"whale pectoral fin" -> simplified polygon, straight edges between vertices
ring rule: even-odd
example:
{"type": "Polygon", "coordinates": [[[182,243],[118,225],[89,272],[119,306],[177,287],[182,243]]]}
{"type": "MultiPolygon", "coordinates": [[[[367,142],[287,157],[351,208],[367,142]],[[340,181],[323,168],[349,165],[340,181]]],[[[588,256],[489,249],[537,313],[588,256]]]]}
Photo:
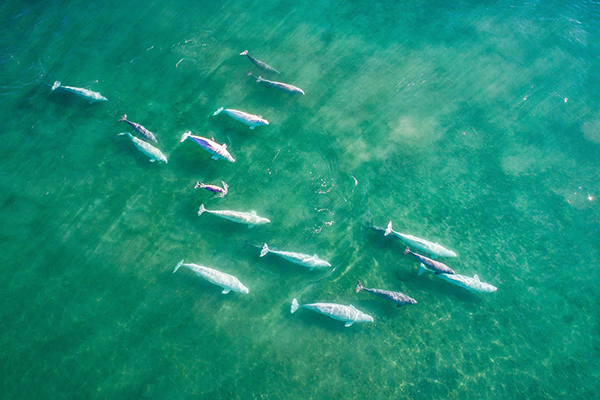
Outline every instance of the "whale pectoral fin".
{"type": "Polygon", "coordinates": [[[354,325],[352,324],[356,321],[348,321],[345,323],[345,327],[350,327],[348,326],[354,325]]]}
{"type": "Polygon", "coordinates": [[[226,288],[220,293],[224,294],[228,294],[231,290],[226,288]]]}
{"type": "Polygon", "coordinates": [[[150,159],[150,162],[154,162],[157,160],[155,159],[150,159]]]}
{"type": "Polygon", "coordinates": [[[253,224],[249,224],[251,225],[248,225],[248,229],[252,228],[256,225],[253,224]]]}
{"type": "Polygon", "coordinates": [[[220,158],[216,155],[213,155],[211,158],[214,160],[218,160],[220,158]]]}
{"type": "Polygon", "coordinates": [[[309,271],[313,271],[314,269],[314,267],[310,267],[309,270],[309,271]]]}
{"type": "Polygon", "coordinates": [[[251,130],[252,130],[256,127],[253,125],[252,125],[248,128],[251,130]]]}
{"type": "Polygon", "coordinates": [[[430,257],[432,259],[436,259],[437,257],[437,255],[435,254],[431,254],[430,257]]]}

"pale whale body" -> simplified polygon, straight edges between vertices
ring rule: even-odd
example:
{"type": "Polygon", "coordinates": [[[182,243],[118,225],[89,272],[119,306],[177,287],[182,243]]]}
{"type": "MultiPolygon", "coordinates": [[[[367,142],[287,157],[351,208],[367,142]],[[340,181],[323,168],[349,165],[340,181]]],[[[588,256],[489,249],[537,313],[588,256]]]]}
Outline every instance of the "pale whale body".
{"type": "Polygon", "coordinates": [[[265,79],[260,76],[255,78],[249,71],[248,75],[256,79],[256,83],[261,83],[265,85],[273,87],[285,92],[292,94],[300,94],[305,95],[305,92],[301,89],[295,86],[285,83],[280,82],[272,81],[265,79]]]}
{"type": "Polygon", "coordinates": [[[137,138],[128,133],[129,132],[124,132],[117,135],[119,136],[123,135],[127,135],[138,149],[143,153],[149,157],[151,162],[158,160],[167,163],[167,157],[157,148],[148,143],[137,138]]]}
{"type": "Polygon", "coordinates": [[[357,281],[356,293],[361,292],[359,291],[364,290],[378,297],[390,302],[395,303],[398,308],[402,305],[412,304],[416,304],[418,302],[416,300],[400,292],[388,291],[390,290],[376,289],[364,288],[360,282],[361,281],[357,281]]]}
{"type": "Polygon", "coordinates": [[[351,305],[347,306],[334,303],[317,303],[300,305],[294,297],[291,308],[291,313],[296,312],[300,307],[309,309],[328,316],[334,319],[342,321],[346,321],[345,326],[348,327],[357,322],[372,322],[374,321],[373,317],[357,309],[351,305]]]}
{"type": "Polygon", "coordinates": [[[198,216],[205,212],[209,213],[234,222],[238,223],[247,224],[251,228],[256,225],[260,225],[270,223],[269,219],[258,216],[255,211],[247,212],[242,212],[226,210],[206,210],[203,204],[199,207],[198,216]]]}
{"type": "Polygon", "coordinates": [[[230,116],[232,118],[249,126],[251,130],[258,126],[269,125],[269,122],[261,116],[257,115],[250,114],[242,111],[231,109],[225,109],[221,106],[218,110],[213,113],[213,117],[223,112],[230,116]]]}
{"type": "Polygon", "coordinates": [[[307,267],[311,270],[315,268],[322,268],[331,267],[331,264],[328,262],[320,259],[316,254],[312,256],[305,254],[300,253],[290,252],[275,250],[271,248],[265,243],[261,250],[260,257],[262,257],[269,253],[275,254],[293,263],[307,267]]]}
{"type": "Polygon", "coordinates": [[[248,54],[248,50],[246,50],[239,54],[241,56],[245,55],[258,67],[266,71],[271,72],[278,74],[280,74],[281,73],[271,66],[253,57],[248,54]]]}
{"type": "Polygon", "coordinates": [[[72,93],[91,102],[90,103],[98,101],[107,101],[107,99],[99,93],[83,88],[74,87],[66,86],[62,86],[61,81],[55,81],[51,89],[53,91],[60,88],[61,90],[72,93]]]}
{"type": "Polygon", "coordinates": [[[226,144],[220,144],[210,139],[198,136],[192,135],[190,131],[188,131],[183,134],[181,138],[181,143],[188,138],[196,143],[205,150],[213,155],[211,158],[215,160],[222,159],[226,159],[231,162],[235,162],[235,160],[228,151],[226,144]]]}
{"type": "Polygon", "coordinates": [[[420,238],[414,236],[393,231],[392,226],[392,222],[390,221],[387,226],[385,233],[385,237],[392,233],[409,245],[427,253],[428,253],[433,257],[439,256],[444,257],[457,257],[456,253],[452,251],[445,248],[437,243],[433,243],[424,239],[420,238]]]}
{"type": "Polygon", "coordinates": [[[249,289],[242,284],[237,278],[233,276],[214,269],[194,264],[184,264],[184,260],[181,260],[176,266],[173,272],[174,273],[182,266],[186,267],[194,272],[199,276],[214,284],[223,288],[222,294],[226,294],[232,291],[246,294],[249,293],[249,289]]]}
{"type": "MultiPolygon", "coordinates": [[[[496,287],[490,284],[481,281],[476,273],[473,277],[455,274],[448,274],[440,273],[435,275],[451,283],[466,289],[470,291],[477,292],[494,292],[498,289],[496,287]]],[[[425,270],[432,273],[436,273],[435,272],[427,268],[421,263],[419,271],[420,276],[425,270]]]]}
{"type": "Polygon", "coordinates": [[[125,115],[117,121],[121,122],[125,122],[132,126],[136,131],[149,140],[154,143],[158,143],[156,138],[154,134],[143,126],[137,123],[127,120],[127,115],[125,114],[125,115]]]}

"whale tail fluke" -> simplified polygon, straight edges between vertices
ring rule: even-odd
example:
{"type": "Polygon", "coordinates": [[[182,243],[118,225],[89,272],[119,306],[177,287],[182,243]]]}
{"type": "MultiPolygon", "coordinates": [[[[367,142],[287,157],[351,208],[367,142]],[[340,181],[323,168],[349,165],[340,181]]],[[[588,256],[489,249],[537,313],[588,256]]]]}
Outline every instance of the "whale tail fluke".
{"type": "Polygon", "coordinates": [[[364,289],[364,288],[359,280],[358,282],[357,280],[356,293],[357,293],[364,289]]]}
{"type": "Polygon", "coordinates": [[[188,138],[191,134],[191,131],[186,131],[182,136],[180,142],[182,142],[188,138]]]}
{"type": "Polygon", "coordinates": [[[203,187],[203,183],[200,183],[198,180],[196,184],[194,187],[194,189],[196,189],[200,187],[201,188],[203,187]]]}
{"type": "Polygon", "coordinates": [[[387,226],[385,231],[384,236],[388,236],[392,231],[392,221],[390,221],[387,226]]]}
{"type": "Polygon", "coordinates": [[[174,273],[183,265],[184,261],[183,258],[176,266],[174,269],[173,273],[174,273]]]}
{"type": "Polygon", "coordinates": [[[245,50],[238,55],[241,55],[239,56],[248,55],[248,50],[245,50]]]}
{"type": "Polygon", "coordinates": [[[221,197],[224,197],[228,192],[228,186],[224,181],[220,181],[222,182],[224,191],[222,192],[221,197]]]}
{"type": "Polygon", "coordinates": [[[259,83],[264,80],[263,79],[260,75],[258,78],[255,79],[257,79],[256,82],[259,83]]]}
{"type": "Polygon", "coordinates": [[[126,121],[127,115],[125,114],[124,113],[123,117],[118,120],[118,122],[126,121]]]}
{"type": "Polygon", "coordinates": [[[410,251],[409,247],[407,246],[404,251],[404,254],[408,254],[410,251]]]}
{"type": "Polygon", "coordinates": [[[262,257],[266,255],[269,251],[268,245],[265,242],[261,250],[260,257],[262,257]]]}
{"type": "Polygon", "coordinates": [[[291,309],[291,313],[293,313],[297,311],[300,305],[299,304],[297,300],[297,299],[294,298],[292,304],[291,309]]]}
{"type": "Polygon", "coordinates": [[[55,81],[52,87],[51,88],[52,91],[56,90],[57,88],[61,86],[61,82],[59,81],[55,81]]]}
{"type": "Polygon", "coordinates": [[[206,210],[203,204],[201,204],[201,205],[198,212],[198,216],[199,216],[206,211],[206,210]]]}
{"type": "Polygon", "coordinates": [[[221,113],[224,109],[224,107],[221,107],[213,113],[213,116],[215,116],[221,113]]]}

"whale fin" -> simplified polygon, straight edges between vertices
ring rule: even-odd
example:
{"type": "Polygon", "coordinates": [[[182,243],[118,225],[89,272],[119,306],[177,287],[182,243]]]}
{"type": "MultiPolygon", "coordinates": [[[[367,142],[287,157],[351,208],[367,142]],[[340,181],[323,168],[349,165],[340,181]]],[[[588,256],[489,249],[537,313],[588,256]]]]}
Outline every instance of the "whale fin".
{"type": "Polygon", "coordinates": [[[200,216],[203,212],[207,211],[206,210],[203,204],[201,204],[200,208],[199,206],[198,216],[200,216]]]}
{"type": "Polygon", "coordinates": [[[52,92],[53,91],[59,87],[61,86],[61,82],[59,81],[55,81],[52,87],[51,88],[52,92]]]}
{"type": "Polygon", "coordinates": [[[200,187],[200,188],[204,188],[203,187],[204,184],[199,182],[198,180],[194,188],[195,189],[196,189],[200,187]]]}
{"type": "Polygon", "coordinates": [[[256,211],[252,210],[250,213],[252,214],[250,215],[256,216],[257,215],[256,211]]]}
{"type": "Polygon", "coordinates": [[[154,162],[157,160],[155,159],[150,159],[150,162],[154,162]]]}
{"type": "Polygon", "coordinates": [[[298,309],[299,308],[299,304],[296,298],[294,298],[292,304],[291,309],[291,313],[295,313],[298,309]]]}
{"type": "Polygon", "coordinates": [[[181,138],[180,142],[182,142],[188,138],[191,134],[191,131],[188,131],[184,133],[183,134],[181,138]]]}
{"type": "Polygon", "coordinates": [[[225,287],[221,293],[224,294],[228,294],[231,290],[232,289],[226,288],[225,287]]]}
{"type": "Polygon", "coordinates": [[[476,273],[473,278],[478,282],[481,282],[479,277],[476,273]]]}
{"type": "Polygon", "coordinates": [[[116,136],[127,135],[131,137],[131,134],[127,132],[124,132],[120,133],[116,136]]]}
{"type": "Polygon", "coordinates": [[[241,55],[239,56],[248,55],[248,50],[245,50],[238,55],[241,55]]]}
{"type": "Polygon", "coordinates": [[[248,128],[251,130],[252,130],[256,127],[253,125],[252,125],[248,128]]]}
{"type": "Polygon", "coordinates": [[[226,183],[223,181],[221,181],[223,185],[224,191],[222,193],[221,197],[224,197],[228,192],[228,187],[227,183],[226,183]]]}
{"type": "Polygon", "coordinates": [[[357,293],[364,289],[364,288],[361,283],[360,281],[357,281],[356,291],[355,292],[357,293]]]}
{"type": "Polygon", "coordinates": [[[225,108],[221,107],[213,113],[213,116],[215,116],[221,113],[224,109],[225,108]]]}
{"type": "Polygon", "coordinates": [[[418,274],[419,276],[423,274],[422,273],[426,271],[428,269],[426,268],[425,268],[424,264],[421,263],[420,266],[418,274]]]}
{"type": "Polygon", "coordinates": [[[384,236],[388,236],[392,231],[392,221],[389,221],[388,225],[387,226],[385,231],[384,236]]]}
{"type": "Polygon", "coordinates": [[[262,77],[260,76],[258,77],[256,82],[258,83],[262,81],[263,81],[262,77]]]}
{"type": "Polygon", "coordinates": [[[124,113],[123,117],[118,120],[118,122],[126,121],[127,115],[125,114],[124,113]]]}
{"type": "Polygon", "coordinates": [[[252,224],[249,224],[248,227],[248,229],[252,228],[256,225],[252,224]]]}
{"type": "Polygon", "coordinates": [[[211,159],[216,160],[220,159],[219,158],[216,154],[212,156],[211,159]]]}
{"type": "Polygon", "coordinates": [[[173,273],[175,273],[182,265],[184,261],[183,258],[176,266],[174,269],[173,273]]]}
{"type": "Polygon", "coordinates": [[[404,254],[408,254],[410,251],[409,247],[407,246],[405,250],[404,249],[404,254]]]}
{"type": "Polygon", "coordinates": [[[269,251],[268,245],[265,243],[262,248],[261,250],[260,257],[262,257],[266,255],[269,251]]]}
{"type": "Polygon", "coordinates": [[[345,327],[349,327],[354,324],[355,321],[351,320],[349,322],[348,320],[345,324],[345,327]]]}
{"type": "Polygon", "coordinates": [[[313,271],[314,269],[314,267],[309,267],[309,271],[313,271]]]}

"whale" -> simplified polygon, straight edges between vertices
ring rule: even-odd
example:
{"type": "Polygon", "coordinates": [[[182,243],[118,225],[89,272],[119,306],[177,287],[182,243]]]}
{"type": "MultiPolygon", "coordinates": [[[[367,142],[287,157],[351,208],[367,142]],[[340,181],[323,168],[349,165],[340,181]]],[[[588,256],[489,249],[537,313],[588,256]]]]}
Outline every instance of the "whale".
{"type": "Polygon", "coordinates": [[[219,195],[217,196],[223,198],[228,192],[228,186],[225,182],[221,181],[222,185],[223,183],[223,188],[220,187],[215,185],[207,184],[202,183],[198,181],[195,186],[194,189],[200,188],[205,189],[219,195]]]}
{"type": "Polygon", "coordinates": [[[226,210],[207,210],[202,203],[199,209],[198,216],[199,216],[206,212],[237,223],[247,224],[250,229],[256,225],[261,225],[266,224],[271,222],[269,219],[258,216],[255,211],[247,212],[242,212],[226,210]]]}
{"type": "Polygon", "coordinates": [[[248,50],[245,50],[238,55],[243,56],[247,56],[251,61],[254,64],[258,67],[266,71],[271,72],[278,74],[280,74],[281,73],[271,66],[253,57],[248,54],[248,50]]]}
{"type": "Polygon", "coordinates": [[[396,304],[396,307],[399,307],[403,305],[416,304],[417,302],[416,300],[400,292],[388,291],[390,290],[364,288],[359,280],[357,282],[356,293],[361,292],[359,291],[364,290],[376,296],[385,300],[396,304]]]}
{"type": "Polygon", "coordinates": [[[226,273],[207,267],[194,264],[184,264],[184,260],[181,260],[176,266],[173,272],[174,274],[182,266],[187,268],[194,272],[199,276],[214,284],[223,288],[222,294],[226,294],[232,291],[245,294],[249,293],[249,289],[245,286],[235,277],[226,273]]]}
{"type": "Polygon", "coordinates": [[[352,325],[356,322],[372,322],[374,321],[373,317],[357,309],[351,305],[348,306],[334,303],[321,303],[305,304],[301,305],[294,297],[291,308],[291,313],[295,313],[300,308],[306,308],[330,317],[337,320],[346,321],[345,326],[348,327],[352,325]]]}
{"type": "Polygon", "coordinates": [[[253,130],[256,126],[269,125],[269,122],[261,116],[257,115],[250,114],[242,111],[230,109],[225,109],[221,107],[213,113],[213,117],[223,112],[230,116],[232,118],[247,125],[249,125],[249,129],[253,130]]]}
{"type": "Polygon", "coordinates": [[[99,93],[83,88],[73,87],[67,86],[63,86],[60,81],[55,81],[51,88],[52,92],[58,89],[74,94],[87,100],[91,103],[99,101],[107,101],[107,99],[99,93]]]}
{"type": "Polygon", "coordinates": [[[301,89],[295,86],[285,83],[273,81],[268,80],[261,77],[261,76],[257,77],[253,76],[251,72],[247,74],[256,80],[256,83],[259,83],[276,88],[282,91],[292,94],[300,94],[305,95],[305,92],[301,89]]]}
{"type": "Polygon", "coordinates": [[[125,135],[129,136],[129,137],[136,147],[143,153],[149,157],[151,162],[157,161],[162,161],[166,163],[168,162],[167,157],[157,148],[146,142],[141,140],[127,132],[123,132],[118,134],[118,136],[125,135]]]}
{"type": "Polygon", "coordinates": [[[260,257],[263,257],[269,253],[275,254],[293,263],[303,266],[308,267],[311,272],[315,268],[324,268],[331,267],[331,264],[328,262],[320,259],[316,254],[311,256],[306,254],[291,252],[281,251],[271,248],[265,243],[261,250],[260,257]]]}
{"type": "Polygon", "coordinates": [[[387,236],[393,234],[407,244],[429,254],[434,258],[437,256],[444,257],[457,257],[456,253],[452,251],[445,248],[437,243],[433,243],[424,239],[420,238],[414,236],[393,231],[392,226],[391,220],[388,224],[384,235],[387,236]]]}
{"type": "Polygon", "coordinates": [[[231,162],[235,162],[235,160],[228,151],[226,144],[219,144],[213,140],[206,138],[198,136],[192,135],[190,131],[186,131],[182,136],[180,141],[182,142],[187,139],[189,139],[193,141],[205,150],[213,155],[211,158],[215,160],[226,159],[231,162]]]}
{"type": "Polygon", "coordinates": [[[118,122],[125,122],[132,126],[134,129],[144,137],[154,143],[157,143],[157,140],[154,134],[147,129],[143,126],[137,123],[127,120],[127,116],[126,113],[123,117],[118,120],[118,122]]]}
{"type": "Polygon", "coordinates": [[[404,254],[411,254],[421,262],[437,273],[455,274],[455,273],[451,268],[446,265],[442,263],[420,255],[410,251],[409,247],[406,247],[404,254]]]}
{"type": "MultiPolygon", "coordinates": [[[[451,274],[439,273],[435,275],[453,284],[461,287],[473,292],[495,292],[497,289],[497,287],[487,283],[481,281],[478,275],[476,274],[472,277],[456,274],[451,274]]],[[[432,273],[436,272],[429,269],[421,262],[419,271],[419,275],[426,271],[432,273]]]]}

